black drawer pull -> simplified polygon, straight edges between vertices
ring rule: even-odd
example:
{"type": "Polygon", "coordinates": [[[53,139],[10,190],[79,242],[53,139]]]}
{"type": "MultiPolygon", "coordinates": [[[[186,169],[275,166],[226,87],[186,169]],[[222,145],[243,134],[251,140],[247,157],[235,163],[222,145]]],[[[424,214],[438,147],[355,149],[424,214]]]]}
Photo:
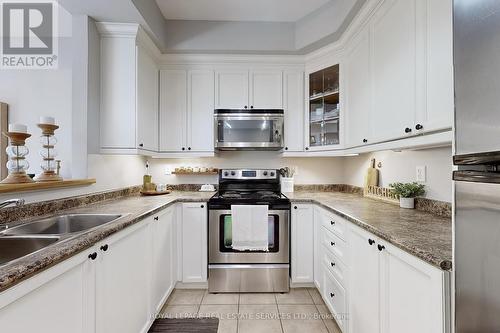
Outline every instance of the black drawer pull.
{"type": "Polygon", "coordinates": [[[335,246],[336,245],[335,242],[330,242],[331,246],[335,246]]]}
{"type": "Polygon", "coordinates": [[[330,221],[330,222],[332,226],[336,224],[335,223],[334,221],[330,221]]]}
{"type": "Polygon", "coordinates": [[[159,219],[159,217],[157,216],[153,218],[155,219],[153,220],[158,221],[159,219]]]}
{"type": "Polygon", "coordinates": [[[368,241],[369,245],[373,245],[375,242],[376,241],[372,239],[368,239],[368,241]]]}
{"type": "Polygon", "coordinates": [[[385,248],[385,246],[379,244],[378,246],[378,250],[381,251],[383,251],[385,248]]]}
{"type": "Polygon", "coordinates": [[[336,295],[334,293],[330,293],[330,297],[332,298],[336,295]]]}
{"type": "Polygon", "coordinates": [[[95,260],[97,257],[97,253],[95,252],[91,254],[89,254],[88,258],[92,260],[95,260]]]}
{"type": "Polygon", "coordinates": [[[102,246],[101,245],[100,249],[105,252],[107,251],[109,246],[107,245],[109,244],[106,244],[102,246]]]}
{"type": "Polygon", "coordinates": [[[331,261],[331,265],[332,267],[336,266],[336,264],[332,262],[331,261]]]}

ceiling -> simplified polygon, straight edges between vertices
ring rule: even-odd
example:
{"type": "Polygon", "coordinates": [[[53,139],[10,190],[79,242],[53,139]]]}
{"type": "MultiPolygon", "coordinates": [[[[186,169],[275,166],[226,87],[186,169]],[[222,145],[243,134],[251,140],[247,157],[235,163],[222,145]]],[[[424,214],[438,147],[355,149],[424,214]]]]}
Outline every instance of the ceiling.
{"type": "Polygon", "coordinates": [[[284,22],[295,22],[313,12],[333,0],[156,0],[157,3],[164,17],[168,20],[190,20],[223,21],[284,22]]]}

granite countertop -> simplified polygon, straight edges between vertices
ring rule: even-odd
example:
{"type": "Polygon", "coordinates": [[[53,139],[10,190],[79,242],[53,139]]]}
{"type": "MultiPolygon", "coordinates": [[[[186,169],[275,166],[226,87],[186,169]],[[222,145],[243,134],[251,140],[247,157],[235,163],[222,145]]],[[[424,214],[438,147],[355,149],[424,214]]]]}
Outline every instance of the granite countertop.
{"type": "MultiPolygon", "coordinates": [[[[170,194],[159,196],[134,196],[101,202],[82,207],[60,211],[56,215],[78,213],[102,213],[123,214],[121,218],[111,223],[106,224],[95,229],[64,240],[25,257],[7,264],[0,267],[0,291],[4,290],[82,251],[91,247],[105,238],[160,211],[177,202],[205,202],[214,194],[210,192],[174,192],[170,194]]],[[[25,220],[21,223],[29,222],[31,220],[25,220]]],[[[40,219],[44,217],[37,217],[33,219],[40,219]]]]}
{"type": "MultiPolygon", "coordinates": [[[[348,220],[433,265],[445,270],[451,269],[452,245],[451,219],[437,216],[429,213],[413,210],[405,210],[393,205],[365,198],[358,194],[335,192],[298,192],[286,195],[294,202],[302,202],[315,203],[327,209],[344,217],[348,220]]],[[[75,213],[110,213],[123,215],[120,219],[52,245],[37,252],[7,264],[0,267],[0,292],[82,251],[91,247],[103,239],[162,210],[171,205],[178,202],[205,202],[214,194],[209,192],[187,192],[175,191],[168,195],[145,197],[136,195],[113,200],[109,200],[77,208],[58,211],[56,215],[75,213]]],[[[30,222],[25,219],[22,223],[30,222]]]]}
{"type": "Polygon", "coordinates": [[[363,197],[362,195],[336,192],[295,192],[287,195],[293,203],[310,202],[318,204],[324,208],[340,215],[356,225],[363,228],[411,254],[443,270],[450,270],[452,262],[452,219],[417,210],[403,209],[395,205],[363,197]]]}

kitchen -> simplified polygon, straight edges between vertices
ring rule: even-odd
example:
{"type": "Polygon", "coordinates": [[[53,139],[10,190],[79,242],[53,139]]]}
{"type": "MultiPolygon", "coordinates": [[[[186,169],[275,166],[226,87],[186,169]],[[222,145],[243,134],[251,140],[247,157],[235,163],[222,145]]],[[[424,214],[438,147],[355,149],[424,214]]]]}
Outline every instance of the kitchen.
{"type": "Polygon", "coordinates": [[[0,81],[1,170],[0,197],[0,327],[7,332],[326,332],[486,332],[500,329],[494,308],[500,299],[492,282],[497,276],[495,227],[496,208],[496,118],[486,111],[493,109],[496,67],[489,69],[497,42],[487,37],[500,30],[495,22],[499,6],[488,0],[419,1],[415,0],[210,1],[206,0],[46,1],[1,1],[2,17],[10,22],[2,31],[4,42],[0,81]],[[49,39],[30,23],[30,37],[20,42],[12,31],[22,22],[19,12],[38,13],[53,28],[49,39]],[[26,54],[53,57],[29,69],[23,60],[26,54]],[[51,52],[40,52],[43,43],[51,52]]]}

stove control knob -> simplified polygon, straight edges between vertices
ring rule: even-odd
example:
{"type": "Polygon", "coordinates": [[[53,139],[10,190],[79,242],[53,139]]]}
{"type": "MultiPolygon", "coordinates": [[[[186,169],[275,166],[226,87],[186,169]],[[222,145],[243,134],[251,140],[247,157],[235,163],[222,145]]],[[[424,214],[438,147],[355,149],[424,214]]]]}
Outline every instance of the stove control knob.
{"type": "Polygon", "coordinates": [[[267,176],[268,174],[267,170],[266,172],[265,170],[263,173],[264,176],[267,176]]]}
{"type": "Polygon", "coordinates": [[[272,177],[276,176],[275,175],[275,172],[271,172],[270,175],[272,177]]]}
{"type": "Polygon", "coordinates": [[[234,176],[236,175],[235,171],[231,171],[231,175],[234,176]]]}
{"type": "Polygon", "coordinates": [[[228,176],[229,174],[226,170],[224,173],[224,176],[228,176]]]}

